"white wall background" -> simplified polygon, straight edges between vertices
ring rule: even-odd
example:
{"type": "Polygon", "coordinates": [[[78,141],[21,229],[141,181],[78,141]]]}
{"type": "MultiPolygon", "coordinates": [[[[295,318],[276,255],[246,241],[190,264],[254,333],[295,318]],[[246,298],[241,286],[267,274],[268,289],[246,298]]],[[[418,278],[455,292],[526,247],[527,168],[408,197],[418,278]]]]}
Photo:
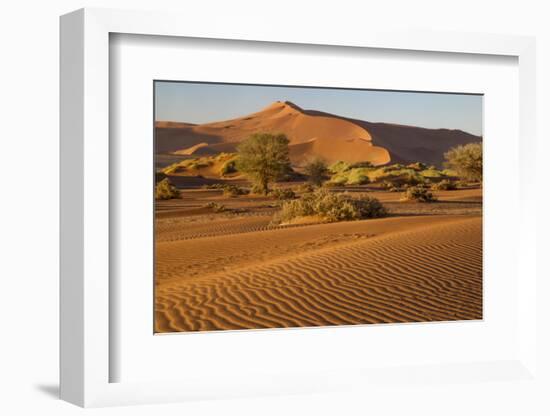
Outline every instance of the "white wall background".
{"type": "MultiPolygon", "coordinates": [[[[0,413],[5,415],[40,414],[70,415],[80,413],[81,409],[57,400],[58,350],[58,154],[58,16],[81,7],[103,7],[176,10],[184,12],[191,19],[203,19],[208,25],[208,16],[219,14],[237,22],[242,18],[278,20],[283,31],[287,25],[300,25],[305,30],[311,25],[325,25],[327,31],[337,31],[340,25],[383,25],[447,30],[536,35],[538,39],[538,115],[540,187],[540,213],[548,206],[548,178],[545,167],[550,150],[548,143],[550,129],[546,119],[550,116],[550,28],[546,1],[464,0],[450,2],[438,0],[332,1],[280,0],[267,2],[238,0],[189,2],[164,0],[74,0],[6,0],[0,7],[0,175],[2,199],[0,205],[0,330],[0,413]]],[[[427,396],[422,388],[412,389],[408,397],[394,397],[389,387],[387,394],[375,397],[345,393],[324,395],[207,402],[92,410],[96,414],[106,415],[147,414],[229,415],[332,414],[394,414],[398,402],[408,401],[410,408],[426,414],[466,415],[471,414],[548,414],[548,407],[543,408],[528,398],[536,396],[527,385],[520,395],[519,388],[502,384],[494,389],[495,400],[479,405],[486,392],[471,385],[437,386],[439,394],[427,396]]],[[[543,242],[548,252],[548,238],[541,232],[539,250],[543,254],[543,242]]],[[[548,220],[539,226],[548,232],[548,220]]],[[[548,293],[549,284],[543,281],[544,291],[548,293]]],[[[545,277],[550,275],[545,265],[545,277]]],[[[545,334],[545,346],[550,347],[545,334]]]]}

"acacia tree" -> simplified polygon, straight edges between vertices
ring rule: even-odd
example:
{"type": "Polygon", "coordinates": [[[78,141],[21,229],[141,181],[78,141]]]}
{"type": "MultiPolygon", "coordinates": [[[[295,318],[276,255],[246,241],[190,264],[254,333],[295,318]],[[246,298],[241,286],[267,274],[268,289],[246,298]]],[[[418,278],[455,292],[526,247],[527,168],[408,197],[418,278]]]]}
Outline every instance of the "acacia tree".
{"type": "Polygon", "coordinates": [[[304,169],[305,173],[308,175],[309,182],[316,186],[321,186],[328,172],[328,167],[324,160],[319,158],[315,158],[307,163],[304,169]]]}
{"type": "Polygon", "coordinates": [[[448,168],[456,171],[459,176],[466,179],[478,181],[482,180],[483,167],[482,164],[483,160],[482,153],[482,143],[471,143],[455,147],[444,154],[446,161],[444,164],[448,168]]]}
{"type": "Polygon", "coordinates": [[[276,134],[258,133],[252,135],[237,146],[238,157],[237,160],[237,169],[245,174],[262,189],[263,193],[267,195],[269,191],[269,183],[277,180],[290,171],[289,148],[289,142],[287,138],[284,134],[276,134]]]}

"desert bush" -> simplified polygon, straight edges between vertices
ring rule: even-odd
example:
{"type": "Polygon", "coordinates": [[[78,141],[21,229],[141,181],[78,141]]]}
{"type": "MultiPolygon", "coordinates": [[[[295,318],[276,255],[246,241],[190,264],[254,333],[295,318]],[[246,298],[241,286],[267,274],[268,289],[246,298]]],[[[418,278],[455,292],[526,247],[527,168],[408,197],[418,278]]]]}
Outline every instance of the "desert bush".
{"type": "Polygon", "coordinates": [[[224,184],[222,188],[223,190],[223,195],[227,196],[234,197],[241,195],[245,195],[249,193],[249,191],[245,189],[232,184],[224,184]]]}
{"type": "Polygon", "coordinates": [[[421,177],[414,169],[408,168],[403,165],[399,164],[395,164],[391,165],[373,169],[369,169],[365,170],[366,175],[368,176],[371,182],[395,178],[402,177],[404,178],[408,176],[413,177],[421,177]]]}
{"type": "Polygon", "coordinates": [[[439,177],[445,176],[444,173],[436,168],[430,168],[419,172],[420,175],[424,178],[441,178],[439,177]]]}
{"type": "Polygon", "coordinates": [[[349,172],[349,173],[347,177],[347,184],[350,185],[357,185],[366,184],[370,182],[369,178],[368,173],[365,168],[352,168],[349,172]]]}
{"type": "Polygon", "coordinates": [[[413,201],[429,203],[430,202],[434,202],[438,199],[423,186],[412,186],[407,188],[403,194],[402,201],[413,201]]]}
{"type": "Polygon", "coordinates": [[[215,183],[211,184],[208,184],[202,185],[202,189],[223,189],[225,186],[225,184],[219,183],[215,183]]]}
{"type": "Polygon", "coordinates": [[[317,158],[307,163],[304,169],[305,173],[308,177],[309,182],[316,186],[321,186],[326,178],[328,172],[328,168],[324,160],[317,158]]]}
{"type": "Polygon", "coordinates": [[[340,194],[332,193],[324,189],[320,189],[312,193],[306,194],[300,199],[288,201],[283,204],[280,211],[276,216],[276,222],[288,222],[294,219],[302,217],[316,216],[324,220],[331,222],[335,221],[350,220],[355,217],[355,211],[352,205],[340,194]]]}
{"type": "Polygon", "coordinates": [[[417,171],[421,171],[426,170],[427,166],[427,165],[421,162],[417,162],[406,165],[408,166],[406,167],[417,171]]]}
{"type": "Polygon", "coordinates": [[[410,172],[407,172],[403,175],[402,179],[402,183],[405,184],[412,186],[422,184],[426,181],[425,180],[423,176],[414,171],[410,172]]]}
{"type": "Polygon", "coordinates": [[[325,185],[330,186],[335,186],[344,185],[346,184],[348,180],[348,176],[347,172],[341,172],[333,175],[328,182],[325,182],[325,185]]]}
{"type": "Polygon", "coordinates": [[[387,216],[388,212],[384,205],[377,199],[373,197],[365,196],[361,196],[363,197],[351,199],[353,205],[357,212],[359,219],[374,218],[379,218],[387,216]]]}
{"type": "Polygon", "coordinates": [[[445,179],[437,183],[432,184],[431,189],[434,190],[456,190],[457,188],[456,183],[447,179],[445,179]]]}
{"type": "Polygon", "coordinates": [[[384,168],[387,172],[399,170],[408,169],[407,166],[404,165],[399,163],[395,163],[395,164],[384,166],[384,168]]]}
{"type": "Polygon", "coordinates": [[[395,183],[391,181],[384,181],[383,184],[383,188],[390,192],[403,192],[404,188],[398,184],[395,183]]]}
{"type": "Polygon", "coordinates": [[[235,173],[238,171],[236,165],[236,161],[234,158],[233,160],[229,160],[225,162],[222,166],[220,170],[220,173],[222,176],[232,174],[230,173],[235,173]]]}
{"type": "Polygon", "coordinates": [[[247,189],[239,187],[233,184],[221,183],[215,183],[211,184],[206,184],[202,186],[202,189],[209,189],[222,190],[225,196],[234,196],[245,195],[249,193],[247,189]]]}
{"type": "Polygon", "coordinates": [[[274,223],[285,223],[301,217],[318,217],[324,221],[330,222],[356,220],[367,218],[376,218],[386,216],[387,212],[385,208],[377,199],[369,197],[353,198],[347,194],[333,193],[325,189],[321,188],[312,193],[306,194],[299,199],[284,202],[279,213],[277,213],[274,219],[274,223]]]}
{"type": "Polygon", "coordinates": [[[482,153],[482,142],[477,143],[470,143],[465,145],[454,147],[444,154],[446,161],[444,166],[456,172],[460,178],[475,181],[482,181],[482,176],[483,168],[482,164],[483,160],[482,153]]]}
{"type": "Polygon", "coordinates": [[[296,195],[292,189],[288,188],[278,188],[271,190],[271,191],[269,195],[276,199],[281,200],[287,200],[296,198],[296,195]]]}
{"type": "Polygon", "coordinates": [[[206,208],[212,209],[215,212],[222,212],[226,211],[226,209],[225,205],[215,202],[209,202],[203,206],[206,208]]]}
{"type": "Polygon", "coordinates": [[[351,164],[347,162],[343,161],[338,161],[329,166],[328,170],[332,173],[336,174],[337,173],[345,172],[351,168],[351,164]]]}
{"type": "Polygon", "coordinates": [[[392,176],[394,176],[391,170],[389,170],[385,167],[380,167],[382,168],[375,169],[368,172],[368,176],[371,182],[375,182],[381,180],[383,180],[392,176]]]}
{"type": "Polygon", "coordinates": [[[155,199],[160,200],[166,200],[170,199],[179,198],[180,192],[171,182],[167,177],[156,184],[155,191],[155,199]]]}
{"type": "Polygon", "coordinates": [[[332,175],[330,182],[335,185],[357,185],[366,184],[371,182],[369,176],[370,168],[352,168],[344,171],[338,172],[332,175]]]}
{"type": "Polygon", "coordinates": [[[315,188],[312,184],[308,183],[304,183],[295,187],[296,192],[305,193],[313,192],[315,189],[315,188]]]}
{"type": "Polygon", "coordinates": [[[351,168],[370,168],[370,169],[374,168],[374,166],[371,162],[367,161],[364,161],[360,162],[352,163],[351,168]]]}

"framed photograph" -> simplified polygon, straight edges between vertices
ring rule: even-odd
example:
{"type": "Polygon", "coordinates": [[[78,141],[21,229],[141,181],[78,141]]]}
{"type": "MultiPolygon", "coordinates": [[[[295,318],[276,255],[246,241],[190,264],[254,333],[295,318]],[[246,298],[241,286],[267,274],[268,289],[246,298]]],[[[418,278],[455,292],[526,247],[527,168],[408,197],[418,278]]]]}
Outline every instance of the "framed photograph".
{"type": "Polygon", "coordinates": [[[246,36],[234,33],[229,23],[210,28],[197,21],[181,26],[179,15],[86,9],[61,17],[61,398],[84,407],[285,394],[396,389],[422,384],[428,391],[449,383],[465,383],[487,389],[487,400],[499,395],[499,382],[539,387],[537,373],[535,223],[529,167],[533,158],[535,101],[534,40],[527,37],[472,34],[375,32],[327,34],[319,29],[304,35],[297,27],[281,32],[268,25],[246,28],[246,36]]]}

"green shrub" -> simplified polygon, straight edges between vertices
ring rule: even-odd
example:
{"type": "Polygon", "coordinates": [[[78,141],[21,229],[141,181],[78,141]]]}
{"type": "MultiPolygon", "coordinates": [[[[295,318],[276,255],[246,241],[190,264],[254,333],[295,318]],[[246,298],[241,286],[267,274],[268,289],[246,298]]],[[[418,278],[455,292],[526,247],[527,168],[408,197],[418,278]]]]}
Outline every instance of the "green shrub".
{"type": "Polygon", "coordinates": [[[434,167],[427,168],[424,163],[418,162],[405,166],[401,164],[395,164],[378,168],[374,167],[368,162],[362,162],[351,165],[345,162],[340,161],[332,165],[329,169],[333,174],[329,183],[340,185],[357,185],[382,181],[389,181],[393,182],[393,186],[400,187],[406,184],[411,185],[416,185],[425,183],[428,178],[438,178],[445,176],[443,172],[438,170],[434,167]]]}
{"type": "Polygon", "coordinates": [[[363,196],[363,197],[351,199],[353,205],[357,211],[359,219],[374,218],[379,218],[387,216],[388,212],[387,210],[379,200],[373,197],[363,196]]]}
{"type": "Polygon", "coordinates": [[[427,178],[439,178],[445,175],[443,174],[445,173],[434,168],[429,168],[431,169],[427,169],[420,172],[419,173],[422,177],[427,178]]]}
{"type": "Polygon", "coordinates": [[[245,195],[249,193],[248,190],[237,186],[233,184],[221,183],[216,183],[212,184],[207,184],[202,186],[203,189],[209,189],[222,190],[225,196],[234,196],[245,195]]]}
{"type": "Polygon", "coordinates": [[[385,168],[387,171],[391,171],[407,169],[408,168],[404,165],[399,163],[396,163],[396,164],[385,166],[385,168]]]}
{"type": "Polygon", "coordinates": [[[350,169],[351,168],[351,164],[347,162],[342,161],[338,161],[329,166],[328,170],[332,173],[339,173],[344,172],[350,169]]]}
{"type": "Polygon", "coordinates": [[[329,182],[325,182],[326,185],[336,185],[334,186],[340,185],[344,185],[346,184],[348,180],[348,176],[347,172],[340,172],[342,173],[337,173],[332,176],[329,182]]]}
{"type": "Polygon", "coordinates": [[[206,208],[212,209],[215,212],[222,212],[226,211],[226,209],[225,205],[215,202],[209,202],[203,206],[206,208]]]}
{"type": "Polygon", "coordinates": [[[367,169],[365,168],[354,168],[349,171],[347,178],[347,184],[350,185],[357,185],[366,184],[370,182],[367,169]]]}
{"type": "Polygon", "coordinates": [[[344,171],[338,172],[331,176],[330,183],[337,185],[358,185],[370,183],[371,181],[369,177],[370,172],[370,168],[352,168],[344,171]]]}
{"type": "Polygon", "coordinates": [[[432,190],[456,190],[457,188],[456,183],[447,179],[445,179],[437,183],[434,183],[431,187],[432,190]]]}
{"type": "Polygon", "coordinates": [[[413,169],[407,168],[399,164],[391,165],[374,169],[370,169],[366,170],[366,174],[367,174],[371,182],[375,182],[381,180],[394,178],[398,177],[402,177],[406,175],[413,176],[418,174],[413,169]]]}
{"type": "Polygon", "coordinates": [[[237,172],[236,161],[234,158],[233,160],[229,160],[225,162],[222,166],[220,170],[220,174],[223,176],[228,175],[232,173],[236,173],[237,172]]]}
{"type": "Polygon", "coordinates": [[[369,197],[353,198],[347,194],[333,193],[325,189],[321,188],[314,192],[303,195],[300,199],[292,200],[284,202],[279,213],[277,213],[274,219],[274,223],[285,223],[301,217],[318,217],[324,221],[330,222],[356,220],[367,218],[376,218],[386,216],[387,212],[385,208],[377,199],[369,197]]]}
{"type": "Polygon", "coordinates": [[[385,167],[375,169],[368,172],[368,175],[371,182],[375,182],[381,180],[394,176],[391,172],[391,170],[389,170],[385,167]]]}
{"type": "Polygon", "coordinates": [[[391,181],[384,181],[383,184],[383,186],[387,191],[392,192],[403,192],[404,188],[398,184],[395,183],[391,181]]]}
{"type": "Polygon", "coordinates": [[[274,198],[280,200],[287,200],[296,198],[296,195],[292,189],[288,188],[278,188],[271,190],[271,191],[269,195],[274,198]]]}
{"type": "Polygon", "coordinates": [[[412,186],[408,188],[403,194],[402,201],[413,201],[429,203],[434,202],[438,199],[423,186],[412,186]]]}
{"type": "Polygon", "coordinates": [[[427,165],[421,162],[417,162],[406,165],[408,166],[406,167],[417,171],[421,171],[426,169],[427,167],[427,165]]]}
{"type": "Polygon", "coordinates": [[[248,190],[245,189],[232,184],[224,184],[222,190],[223,188],[223,195],[227,196],[234,197],[242,195],[245,195],[249,193],[248,190]]]}
{"type": "Polygon", "coordinates": [[[171,182],[167,177],[156,184],[155,191],[155,199],[160,200],[165,200],[172,199],[180,197],[180,192],[171,182]]]}
{"type": "Polygon", "coordinates": [[[363,161],[361,162],[357,162],[351,165],[351,168],[370,168],[370,169],[374,168],[374,166],[371,162],[367,161],[363,161]]]}
{"type": "Polygon", "coordinates": [[[405,184],[413,186],[421,184],[423,184],[425,181],[424,177],[418,173],[414,171],[410,172],[406,172],[403,176],[402,180],[403,184],[405,184]]]}

